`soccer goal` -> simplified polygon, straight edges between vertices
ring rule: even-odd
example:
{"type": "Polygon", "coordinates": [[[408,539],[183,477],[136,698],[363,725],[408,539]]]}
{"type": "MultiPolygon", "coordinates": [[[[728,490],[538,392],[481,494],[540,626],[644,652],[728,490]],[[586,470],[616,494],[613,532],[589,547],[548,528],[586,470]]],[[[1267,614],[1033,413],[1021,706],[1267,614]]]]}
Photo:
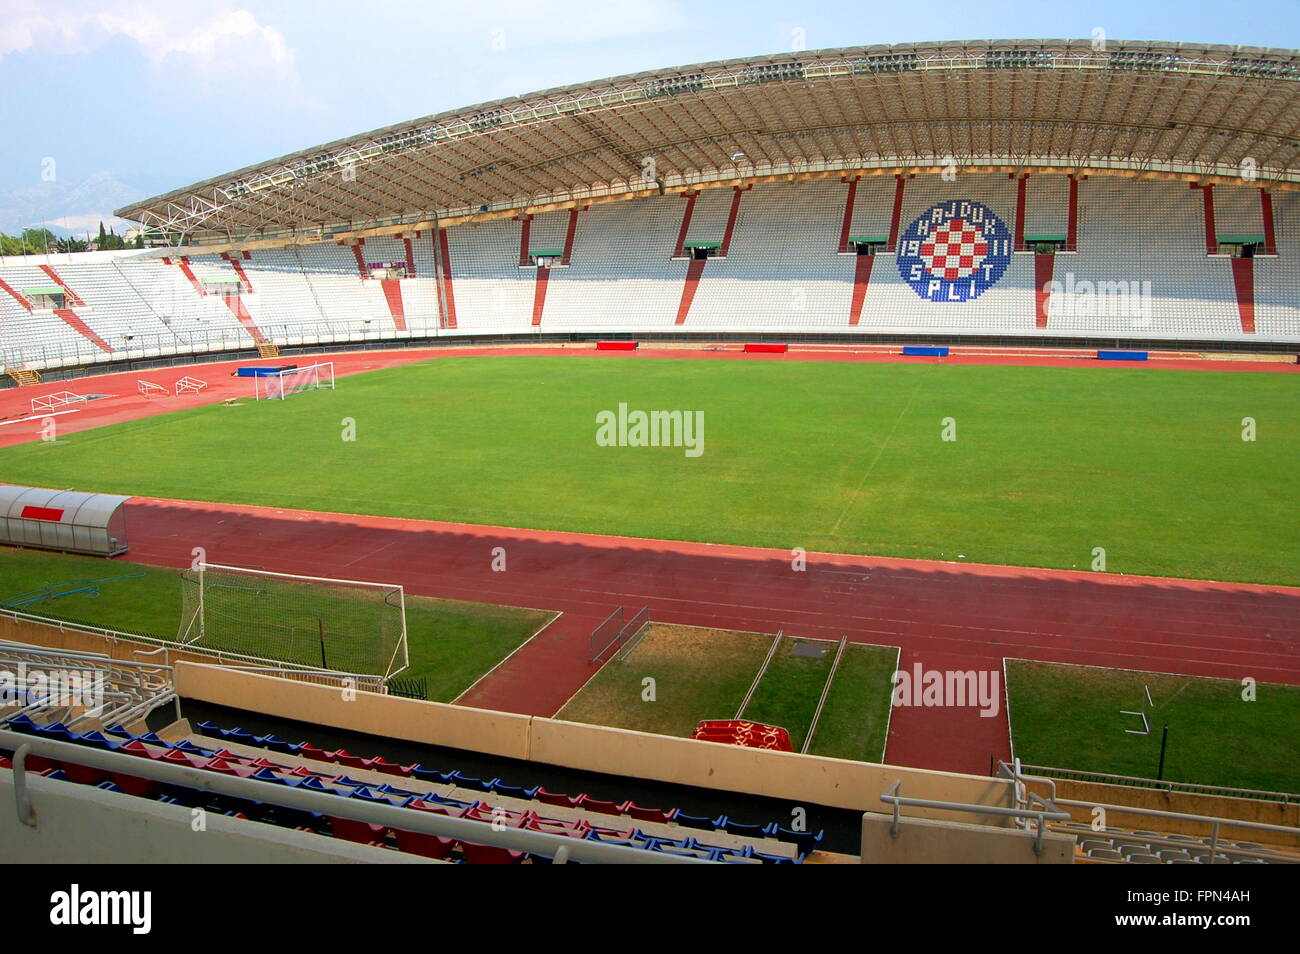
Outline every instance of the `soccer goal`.
{"type": "Polygon", "coordinates": [[[254,377],[255,387],[255,398],[259,400],[283,400],[288,397],[308,391],[327,389],[332,391],[335,387],[333,362],[324,362],[303,367],[287,368],[268,375],[261,375],[254,377]]]}
{"type": "Polygon", "coordinates": [[[302,576],[236,566],[203,563],[182,572],[182,619],[177,641],[198,651],[209,650],[388,680],[409,666],[404,591],[402,585],[302,576]]]}

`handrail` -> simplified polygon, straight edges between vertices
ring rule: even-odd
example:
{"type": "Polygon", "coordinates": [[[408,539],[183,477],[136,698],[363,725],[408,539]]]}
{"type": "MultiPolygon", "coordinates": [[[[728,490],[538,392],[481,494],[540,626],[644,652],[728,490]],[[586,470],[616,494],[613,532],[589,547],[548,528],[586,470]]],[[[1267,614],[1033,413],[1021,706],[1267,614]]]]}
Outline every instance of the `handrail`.
{"type": "MultiPolygon", "coordinates": [[[[1181,821],[1209,825],[1211,829],[1209,845],[1210,863],[1215,863],[1221,826],[1277,833],[1300,838],[1300,827],[1281,825],[1215,816],[1063,798],[1057,797],[1055,779],[1023,774],[1024,767],[1017,758],[1013,766],[999,761],[998,774],[1010,778],[1020,787],[1030,780],[1044,782],[1051,787],[1051,804],[1089,809],[1100,808],[1106,812],[1181,821]]],[[[1145,842],[1185,848],[1187,843],[1159,835],[1147,836],[1134,836],[1145,842]]],[[[1261,855],[1248,849],[1233,848],[1234,852],[1260,857],[1261,855]]],[[[1106,837],[1129,837],[1122,834],[1114,835],[1098,832],[1106,837]]],[[[1039,799],[1035,793],[1028,792],[1029,799],[1039,799]]]]}
{"type": "Polygon", "coordinates": [[[893,806],[892,814],[891,837],[897,838],[901,833],[900,807],[904,806],[928,808],[1007,818],[1037,820],[1037,826],[1034,844],[1034,855],[1041,855],[1043,851],[1042,844],[1046,820],[1067,820],[1072,817],[1068,812],[1062,811],[1050,802],[1030,792],[1030,799],[1043,805],[1040,809],[1025,809],[903,797],[896,793],[901,791],[902,780],[898,779],[879,797],[881,801],[893,806]]]}
{"type": "Polygon", "coordinates": [[[1039,777],[1069,781],[1096,782],[1100,784],[1111,784],[1126,787],[1141,787],[1170,792],[1179,792],[1185,794],[1204,794],[1219,797],[1233,797],[1275,801],[1287,804],[1300,801],[1300,794],[1220,786],[1198,783],[1158,779],[1053,767],[1022,764],[1023,769],[1039,777]]]}
{"type": "Polygon", "coordinates": [[[37,737],[0,728],[0,747],[12,749],[17,814],[21,824],[39,828],[39,816],[27,785],[25,759],[29,753],[169,784],[408,831],[546,855],[561,864],[568,860],[592,863],[715,864],[699,857],[668,854],[521,829],[497,829],[489,823],[362,801],[346,797],[243,778],[37,737]]]}

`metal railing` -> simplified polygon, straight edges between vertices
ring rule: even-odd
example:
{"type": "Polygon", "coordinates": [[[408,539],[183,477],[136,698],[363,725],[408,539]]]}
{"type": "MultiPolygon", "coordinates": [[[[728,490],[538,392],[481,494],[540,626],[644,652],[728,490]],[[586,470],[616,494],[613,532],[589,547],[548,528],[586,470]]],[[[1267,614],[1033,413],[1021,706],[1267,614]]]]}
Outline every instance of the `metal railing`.
{"type": "Polygon", "coordinates": [[[383,677],[373,674],[354,673],[341,670],[326,670],[319,667],[179,642],[152,635],[119,631],[55,617],[45,617],[0,607],[0,616],[54,628],[62,632],[74,632],[97,636],[114,642],[121,641],[147,644],[163,649],[203,657],[219,665],[234,669],[262,670],[284,678],[305,679],[309,682],[313,676],[327,675],[335,679],[351,679],[357,688],[375,687],[369,691],[382,691],[383,677]]]}
{"type": "Polygon", "coordinates": [[[900,793],[902,781],[898,780],[888,787],[880,797],[881,801],[892,805],[891,837],[898,838],[901,833],[901,807],[906,806],[968,813],[972,814],[1035,822],[1034,854],[1041,856],[1043,852],[1043,841],[1047,820],[1067,820],[1071,818],[1069,813],[1033,793],[1029,793],[1029,802],[1040,804],[1040,808],[1021,807],[1006,807],[902,797],[900,793]]]}
{"type": "Polygon", "coordinates": [[[1280,802],[1284,804],[1300,803],[1300,794],[1228,787],[1120,775],[1023,764],[1021,770],[1035,776],[1071,781],[1087,782],[1137,788],[1147,788],[1172,793],[1216,796],[1280,802]]]}
{"type": "Polygon", "coordinates": [[[174,672],[171,666],[150,661],[118,660],[103,654],[69,650],[60,650],[7,640],[0,640],[0,668],[9,668],[15,691],[24,695],[17,711],[0,710],[0,722],[19,714],[54,713],[59,720],[72,727],[91,720],[107,725],[132,722],[170,702],[176,705],[179,718],[179,701],[175,691],[174,672]]]}
{"type": "MultiPolygon", "coordinates": [[[[22,825],[40,829],[39,792],[33,793],[28,783],[25,761],[29,753],[114,773],[139,777],[166,784],[397,829],[546,856],[558,863],[711,864],[708,860],[519,829],[498,829],[490,823],[394,806],[367,802],[339,795],[277,785],[271,782],[237,777],[10,731],[0,727],[0,748],[14,751],[13,768],[17,816],[22,825]]],[[[257,824],[248,825],[248,832],[264,830],[257,824]]]]}
{"type": "MultiPolygon", "coordinates": [[[[1100,808],[1105,812],[1205,825],[1210,828],[1210,837],[1202,843],[1209,851],[1209,864],[1218,864],[1220,832],[1223,827],[1268,832],[1300,839],[1300,827],[1281,825],[1215,816],[1063,798],[1057,796],[1055,779],[1024,773],[1027,768],[1016,760],[1013,764],[998,761],[998,777],[1012,779],[1014,797],[1018,800],[1026,798],[1054,805],[1092,810],[1100,808]],[[1050,794],[1046,800],[1027,790],[1026,785],[1032,781],[1048,785],[1050,794]]],[[[1095,832],[1098,837],[1116,839],[1142,844],[1166,846],[1173,849],[1187,850],[1191,843],[1157,833],[1143,833],[1104,830],[1095,832]]],[[[1230,849],[1233,854],[1262,859],[1274,863],[1300,863],[1300,856],[1286,856],[1234,846],[1230,849]]],[[[1067,813],[1067,819],[1073,823],[1073,816],[1067,813]]]]}

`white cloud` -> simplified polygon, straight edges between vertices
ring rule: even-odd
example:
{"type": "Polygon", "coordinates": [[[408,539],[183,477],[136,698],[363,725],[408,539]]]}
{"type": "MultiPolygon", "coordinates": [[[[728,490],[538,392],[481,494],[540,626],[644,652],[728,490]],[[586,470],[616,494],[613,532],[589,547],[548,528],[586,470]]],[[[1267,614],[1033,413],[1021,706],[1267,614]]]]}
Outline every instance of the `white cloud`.
{"type": "Polygon", "coordinates": [[[95,3],[92,10],[87,3],[65,3],[56,8],[26,0],[6,0],[6,11],[0,15],[0,60],[12,53],[32,50],[66,54],[87,53],[117,37],[130,39],[157,72],[183,66],[183,74],[211,81],[238,80],[298,84],[295,57],[283,34],[273,26],[260,23],[252,13],[243,9],[168,9],[135,0],[111,0],[95,3]]]}
{"type": "Polygon", "coordinates": [[[115,230],[120,237],[126,229],[136,227],[137,223],[118,218],[107,212],[89,213],[61,216],[56,219],[37,223],[37,227],[45,227],[55,230],[62,230],[81,235],[89,234],[93,237],[97,235],[100,224],[107,230],[115,230]]]}

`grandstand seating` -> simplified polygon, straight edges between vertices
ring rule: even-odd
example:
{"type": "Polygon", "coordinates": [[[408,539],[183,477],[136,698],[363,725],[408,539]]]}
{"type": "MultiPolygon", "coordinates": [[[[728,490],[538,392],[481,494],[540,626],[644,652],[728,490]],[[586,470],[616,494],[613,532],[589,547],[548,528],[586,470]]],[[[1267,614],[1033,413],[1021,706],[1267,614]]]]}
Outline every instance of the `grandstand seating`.
{"type": "MultiPolygon", "coordinates": [[[[792,832],[776,823],[741,824],[725,816],[691,825],[677,823],[677,809],[657,809],[596,799],[586,793],[570,796],[468,776],[456,770],[445,772],[421,765],[402,766],[377,756],[363,757],[341,749],[333,751],[201,722],[194,737],[168,741],[153,733],[134,733],[120,726],[78,734],[61,723],[42,723],[21,714],[8,721],[6,728],[82,745],[283,786],[302,787],[337,796],[500,825],[731,863],[798,863],[821,842],[821,833],[792,832]]],[[[125,772],[108,772],[31,754],[26,768],[41,775],[230,815],[440,859],[480,863],[549,862],[548,858],[357,821],[324,813],[311,813],[274,804],[273,791],[265,801],[253,801],[157,782],[125,772]]],[[[5,768],[12,753],[0,752],[5,768]]]]}
{"type": "MultiPolygon", "coordinates": [[[[878,249],[870,270],[838,249],[850,186],[836,179],[756,184],[742,195],[727,254],[702,264],[673,258],[687,201],[675,194],[589,207],[577,217],[570,263],[549,269],[543,315],[537,311],[537,270],[519,265],[523,223],[503,218],[446,230],[456,320],[440,319],[433,235],[368,237],[359,250],[364,262],[408,261],[408,278],[387,283],[360,277],[354,248],[329,242],[254,251],[237,263],[212,253],[187,256],[188,261],[133,251],[0,259],[0,351],[5,364],[42,368],[126,358],[251,347],[255,329],[278,345],[293,345],[472,333],[672,331],[680,313],[683,331],[841,333],[1104,337],[1300,342],[1300,247],[1289,238],[1300,233],[1300,201],[1289,191],[1270,197],[1276,255],[1259,253],[1246,269],[1223,254],[1207,255],[1203,191],[1178,182],[1095,176],[1077,183],[1076,251],[1057,250],[1051,276],[1058,283],[1150,282],[1149,312],[1138,314],[1061,309],[1062,301],[1036,303],[1034,250],[1014,255],[1002,277],[976,298],[963,302],[925,300],[900,276],[896,254],[878,249]],[[22,289],[52,285],[47,265],[85,304],[71,303],[89,335],[23,300],[22,289]],[[244,320],[217,295],[201,294],[203,279],[241,279],[244,320]],[[689,268],[699,274],[688,309],[682,310],[689,268]]],[[[933,175],[903,179],[899,221],[902,231],[933,204],[957,198],[982,202],[1013,228],[1019,186],[1004,173],[959,173],[955,182],[933,175]]],[[[1069,229],[1070,179],[1042,173],[1025,180],[1024,234],[1064,236],[1069,229]]],[[[892,232],[897,179],[868,175],[856,182],[847,236],[882,240],[892,232]]],[[[1216,184],[1212,191],[1216,236],[1262,236],[1267,228],[1259,188],[1216,184]]],[[[722,242],[735,191],[721,188],[703,191],[696,199],[684,242],[722,242]]],[[[528,249],[566,247],[571,216],[563,210],[537,214],[529,222],[528,249]]]]}

